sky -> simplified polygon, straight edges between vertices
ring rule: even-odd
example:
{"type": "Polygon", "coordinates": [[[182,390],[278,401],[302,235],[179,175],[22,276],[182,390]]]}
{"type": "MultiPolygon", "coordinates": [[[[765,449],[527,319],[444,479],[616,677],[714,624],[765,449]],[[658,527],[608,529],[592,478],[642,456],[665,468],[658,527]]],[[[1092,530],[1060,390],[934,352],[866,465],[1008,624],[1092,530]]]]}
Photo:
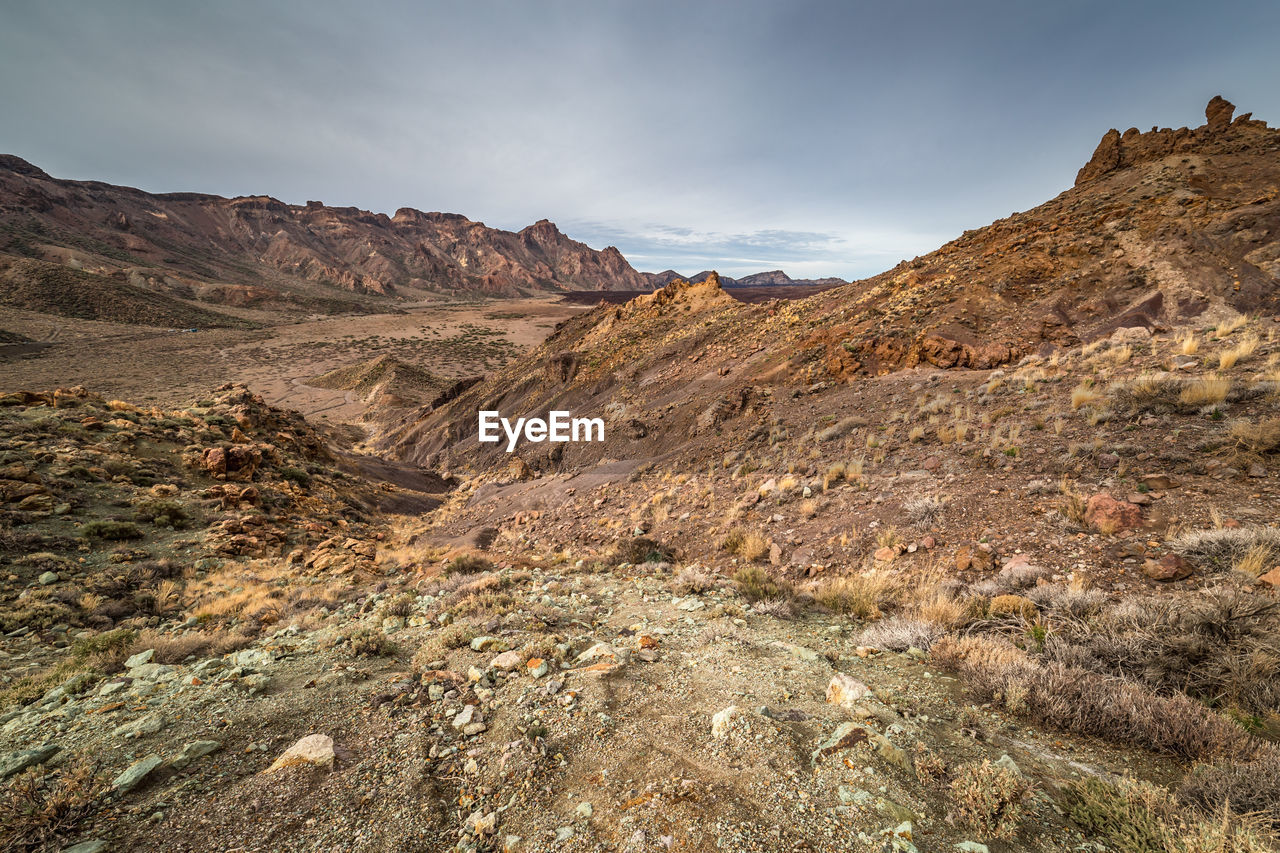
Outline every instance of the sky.
{"type": "Polygon", "coordinates": [[[1209,97],[1219,93],[1259,118],[1280,124],[1280,2],[990,2],[727,0],[360,2],[0,0],[0,152],[17,154],[58,177],[101,180],[156,192],[195,191],[227,195],[269,194],[292,204],[313,200],[389,213],[404,207],[460,213],[494,227],[516,230],[545,217],[595,249],[614,244],[641,271],[718,269],[729,276],[782,268],[794,277],[865,277],[935,248],[963,231],[1042,203],[1067,188],[1108,127],[1197,126],[1209,97]]]}

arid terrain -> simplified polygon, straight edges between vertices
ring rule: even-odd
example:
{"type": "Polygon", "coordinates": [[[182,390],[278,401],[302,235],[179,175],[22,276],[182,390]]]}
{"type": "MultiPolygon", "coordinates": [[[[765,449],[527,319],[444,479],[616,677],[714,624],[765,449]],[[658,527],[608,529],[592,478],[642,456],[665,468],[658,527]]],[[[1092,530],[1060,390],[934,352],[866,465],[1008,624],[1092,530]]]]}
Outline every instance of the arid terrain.
{"type": "MultiPolygon", "coordinates": [[[[1009,851],[1195,853],[1280,850],[1280,489],[1280,133],[1215,98],[1201,127],[1107,134],[1067,192],[867,280],[740,293],[712,274],[699,282],[602,282],[628,301],[526,290],[346,292],[360,310],[286,300],[244,305],[180,295],[105,267],[89,282],[49,244],[24,236],[31,258],[7,261],[0,424],[0,849],[97,851],[1009,851]],[[604,442],[480,444],[479,409],[517,419],[560,409],[606,421],[604,442]],[[72,298],[106,281],[157,313],[134,323],[72,298]],[[225,319],[179,332],[175,305],[225,319]],[[37,272],[61,294],[52,307],[30,283],[37,272]]],[[[6,210],[40,205],[13,191],[6,210]]],[[[208,258],[211,290],[226,274],[208,258]]],[[[63,215],[50,195],[42,222],[63,215]]],[[[289,285],[314,300],[316,281],[289,285]]]]}

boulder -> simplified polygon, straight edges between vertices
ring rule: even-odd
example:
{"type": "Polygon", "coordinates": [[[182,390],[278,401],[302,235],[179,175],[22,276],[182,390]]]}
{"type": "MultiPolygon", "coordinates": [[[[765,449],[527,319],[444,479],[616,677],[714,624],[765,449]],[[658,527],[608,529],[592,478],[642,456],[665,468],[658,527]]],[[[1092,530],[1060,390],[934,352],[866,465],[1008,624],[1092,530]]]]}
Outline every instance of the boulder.
{"type": "Polygon", "coordinates": [[[291,767],[306,765],[328,768],[332,768],[335,757],[332,738],[323,734],[312,734],[302,738],[278,757],[266,772],[270,773],[291,767]]]}
{"type": "Polygon", "coordinates": [[[1141,507],[1123,500],[1119,500],[1104,492],[1092,496],[1087,503],[1085,517],[1088,523],[1099,530],[1107,532],[1135,529],[1142,525],[1142,512],[1141,507]]]}
{"type": "Polygon", "coordinates": [[[844,673],[835,673],[829,683],[826,692],[826,702],[848,708],[853,706],[869,692],[869,688],[862,682],[844,673]]]}
{"type": "Polygon", "coordinates": [[[1143,566],[1143,573],[1149,578],[1159,581],[1175,581],[1183,579],[1191,575],[1193,571],[1192,565],[1179,555],[1170,553],[1165,555],[1158,560],[1147,559],[1143,566]]]}

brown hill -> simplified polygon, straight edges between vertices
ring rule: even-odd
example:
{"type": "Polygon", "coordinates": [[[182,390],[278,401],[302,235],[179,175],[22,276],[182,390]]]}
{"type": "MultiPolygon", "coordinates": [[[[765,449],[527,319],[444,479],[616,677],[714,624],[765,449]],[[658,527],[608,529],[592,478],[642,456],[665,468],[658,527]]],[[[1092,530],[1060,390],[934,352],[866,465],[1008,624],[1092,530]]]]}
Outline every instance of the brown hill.
{"type": "MultiPolygon", "coordinates": [[[[734,300],[693,298],[711,285],[669,284],[661,301],[641,310],[633,305],[600,307],[569,322],[552,335],[532,360],[517,363],[438,410],[424,413],[384,440],[394,453],[421,463],[440,460],[466,447],[471,460],[501,464],[507,456],[492,445],[474,445],[477,408],[498,409],[510,417],[543,413],[550,407],[617,412],[623,428],[610,433],[642,436],[630,451],[665,452],[710,430],[764,387],[846,382],[914,366],[991,368],[1105,336],[1122,327],[1164,328],[1241,313],[1274,313],[1280,304],[1280,132],[1246,116],[1226,123],[1215,100],[1208,125],[1191,130],[1123,134],[1119,157],[1111,156],[1107,135],[1080,183],[1043,205],[967,233],[933,252],[871,278],[790,303],[745,304],[734,300]]],[[[556,465],[617,455],[618,447],[572,445],[556,465]]]]}
{"type": "Polygon", "coordinates": [[[401,209],[393,216],[312,201],[300,207],[265,196],[228,198],[194,193],[155,194],[110,184],[56,179],[18,157],[0,154],[0,255],[62,262],[73,260],[104,272],[129,271],[148,280],[175,280],[206,301],[255,306],[282,301],[314,310],[316,299],[338,304],[322,306],[334,311],[372,296],[419,298],[424,292],[471,293],[506,297],[534,291],[652,289],[613,246],[598,252],[564,235],[546,219],[515,233],[486,227],[461,215],[401,209]]]}
{"type": "Polygon", "coordinates": [[[127,281],[123,273],[102,275],[43,261],[23,259],[6,263],[0,260],[0,305],[59,316],[146,326],[173,327],[244,327],[252,324],[225,314],[191,305],[174,296],[135,285],[127,281]]]}

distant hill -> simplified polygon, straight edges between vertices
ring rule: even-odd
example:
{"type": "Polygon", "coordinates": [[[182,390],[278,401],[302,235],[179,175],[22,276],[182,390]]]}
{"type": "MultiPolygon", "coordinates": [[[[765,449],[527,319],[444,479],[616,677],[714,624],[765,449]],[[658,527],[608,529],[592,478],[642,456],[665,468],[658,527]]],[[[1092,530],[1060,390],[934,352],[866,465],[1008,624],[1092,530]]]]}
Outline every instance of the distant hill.
{"type": "Polygon", "coordinates": [[[60,180],[18,157],[0,154],[0,268],[10,268],[19,260],[68,266],[144,289],[218,305],[330,312],[365,309],[384,300],[419,299],[430,293],[501,296],[581,290],[650,290],[652,285],[613,246],[597,251],[565,235],[546,219],[515,233],[491,228],[457,214],[429,213],[403,207],[392,216],[346,207],[331,207],[314,200],[297,206],[266,196],[229,198],[197,193],[156,194],[100,182],[60,180]]]}
{"type": "MultiPolygon", "coordinates": [[[[729,288],[766,287],[772,286],[787,287],[799,287],[812,286],[833,287],[848,284],[845,280],[834,277],[815,279],[793,279],[781,270],[773,270],[749,275],[736,279],[720,275],[721,286],[729,288]]],[[[688,277],[673,270],[666,270],[658,273],[640,273],[646,277],[653,288],[663,287],[675,280],[682,280],[694,283],[704,282],[714,271],[705,270],[688,277]]]]}

